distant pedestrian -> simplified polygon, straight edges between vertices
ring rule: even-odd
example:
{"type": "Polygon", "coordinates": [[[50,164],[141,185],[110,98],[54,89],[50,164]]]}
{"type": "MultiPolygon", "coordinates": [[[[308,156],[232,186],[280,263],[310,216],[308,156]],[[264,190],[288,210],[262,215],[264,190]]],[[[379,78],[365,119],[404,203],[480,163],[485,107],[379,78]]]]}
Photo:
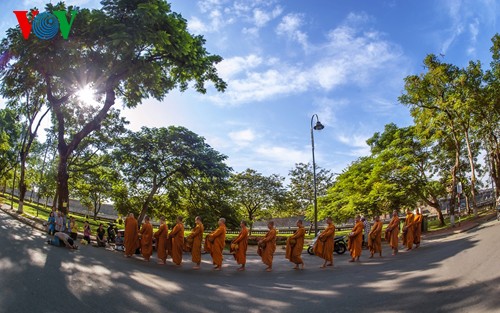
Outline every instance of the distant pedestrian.
{"type": "Polygon", "coordinates": [[[368,234],[370,233],[371,227],[370,223],[364,216],[360,218],[363,224],[364,229],[363,238],[363,247],[367,247],[368,243],[368,234]]]}
{"type": "Polygon", "coordinates": [[[225,245],[226,227],[225,222],[226,222],[225,218],[220,218],[218,221],[218,228],[214,231],[207,235],[206,240],[207,249],[208,249],[211,255],[213,264],[214,266],[213,270],[217,271],[222,269],[223,255],[223,250],[225,245]]]}
{"type": "Polygon", "coordinates": [[[133,213],[129,213],[128,217],[125,220],[125,232],[124,236],[125,256],[130,258],[136,251],[139,246],[138,235],[138,223],[135,218],[133,213]]]}
{"type": "Polygon", "coordinates": [[[268,225],[269,230],[265,237],[258,242],[258,252],[261,257],[262,261],[267,267],[265,270],[268,272],[272,271],[273,261],[273,256],[276,249],[276,239],[277,235],[276,230],[274,227],[274,222],[269,220],[268,225]]]}
{"type": "Polygon", "coordinates": [[[140,240],[141,246],[141,253],[143,256],[144,260],[149,262],[151,255],[152,257],[153,247],[152,245],[153,241],[153,230],[152,225],[151,225],[149,216],[145,216],[144,221],[144,222],[139,233],[140,240]]]}
{"type": "Polygon", "coordinates": [[[325,260],[321,268],[326,268],[326,266],[333,266],[334,239],[335,233],[335,227],[333,221],[331,217],[326,217],[327,228],[317,236],[316,241],[313,247],[314,254],[325,260]]]}
{"type": "Polygon", "coordinates": [[[421,240],[422,222],[422,217],[421,210],[417,208],[416,213],[414,217],[414,244],[416,245],[415,248],[419,248],[421,240]]]}
{"type": "Polygon", "coordinates": [[[370,253],[370,257],[368,258],[373,258],[373,257],[375,253],[379,253],[380,257],[382,257],[381,237],[382,229],[382,223],[379,216],[375,216],[375,220],[373,226],[368,234],[368,246],[370,253]]]}
{"type": "Polygon", "coordinates": [[[197,216],[195,219],[195,223],[196,225],[189,236],[188,235],[187,241],[191,248],[191,254],[192,260],[195,264],[194,269],[199,269],[201,264],[201,247],[203,239],[204,226],[203,226],[201,217],[197,216]]]}
{"type": "Polygon", "coordinates": [[[52,211],[49,216],[48,218],[47,225],[47,230],[49,235],[54,235],[55,233],[56,217],[55,219],[54,212],[52,211]]]}
{"type": "Polygon", "coordinates": [[[184,242],[184,232],[183,217],[179,215],[176,220],[176,224],[168,236],[168,239],[171,240],[171,252],[172,260],[177,266],[181,265],[182,261],[184,242]]]}
{"type": "Polygon", "coordinates": [[[398,239],[400,228],[400,219],[399,219],[397,210],[393,210],[393,216],[387,228],[386,229],[385,238],[388,242],[393,250],[392,256],[393,255],[397,255],[398,251],[398,243],[399,237],[398,239]]]}
{"type": "Polygon", "coordinates": [[[83,235],[84,233],[83,240],[87,243],[85,244],[89,244],[91,240],[90,238],[91,234],[91,229],[89,224],[88,221],[85,221],[84,224],[84,228],[83,235]]]}
{"type": "Polygon", "coordinates": [[[294,269],[299,269],[299,265],[301,265],[301,268],[304,269],[304,263],[302,259],[302,255],[304,243],[305,231],[302,220],[297,220],[296,226],[298,227],[294,234],[287,239],[286,244],[286,252],[285,257],[291,262],[295,264],[294,269]]]}
{"type": "Polygon", "coordinates": [[[355,224],[350,234],[349,233],[348,250],[349,250],[351,255],[351,260],[348,262],[352,262],[359,261],[362,249],[362,234],[364,227],[362,220],[361,222],[361,218],[358,214],[355,219],[355,224]]]}
{"type": "Polygon", "coordinates": [[[246,226],[246,221],[242,220],[240,224],[241,229],[237,238],[234,239],[231,243],[231,249],[237,264],[241,266],[237,270],[241,271],[245,270],[246,262],[246,255],[248,244],[248,230],[246,226]]]}
{"type": "Polygon", "coordinates": [[[160,264],[166,264],[167,254],[168,227],[165,221],[165,217],[163,216],[161,217],[160,218],[160,226],[158,230],[154,234],[156,241],[157,257],[158,259],[157,263],[160,264]]]}

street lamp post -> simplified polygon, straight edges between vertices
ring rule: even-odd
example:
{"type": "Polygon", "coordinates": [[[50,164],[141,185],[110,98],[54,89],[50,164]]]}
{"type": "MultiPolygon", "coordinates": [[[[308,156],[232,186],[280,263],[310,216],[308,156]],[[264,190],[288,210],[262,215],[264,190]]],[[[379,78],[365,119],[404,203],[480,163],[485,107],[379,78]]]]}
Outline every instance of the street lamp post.
{"type": "Polygon", "coordinates": [[[318,116],[319,115],[315,114],[311,117],[311,134],[312,152],[313,172],[313,176],[314,198],[314,228],[315,236],[317,236],[318,232],[317,210],[317,196],[316,175],[316,168],[314,148],[314,130],[322,130],[324,127],[319,120],[318,116]],[[314,117],[316,117],[316,123],[313,127],[314,117]]]}

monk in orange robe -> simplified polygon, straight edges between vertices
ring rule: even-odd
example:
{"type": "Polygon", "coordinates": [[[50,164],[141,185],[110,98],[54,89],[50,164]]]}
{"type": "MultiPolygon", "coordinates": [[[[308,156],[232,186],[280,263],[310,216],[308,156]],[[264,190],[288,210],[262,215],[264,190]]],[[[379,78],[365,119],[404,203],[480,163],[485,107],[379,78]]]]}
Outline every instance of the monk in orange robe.
{"type": "Polygon", "coordinates": [[[286,252],[285,257],[291,262],[295,264],[294,269],[299,269],[299,265],[301,265],[301,268],[304,269],[304,263],[301,256],[303,251],[304,242],[305,234],[305,229],[302,220],[298,220],[296,224],[298,228],[293,235],[288,238],[286,242],[286,252]]]}
{"type": "Polygon", "coordinates": [[[414,217],[414,241],[413,241],[416,246],[415,248],[417,248],[420,246],[421,236],[422,215],[420,209],[417,209],[416,213],[414,217]]]}
{"type": "Polygon", "coordinates": [[[398,245],[400,225],[400,219],[399,219],[397,210],[393,210],[393,216],[387,228],[386,229],[385,238],[389,243],[392,249],[393,249],[393,254],[391,255],[396,255],[398,252],[398,245]]]}
{"type": "Polygon", "coordinates": [[[375,216],[375,221],[368,235],[368,246],[370,253],[371,254],[369,258],[373,258],[373,257],[375,253],[379,253],[380,257],[382,257],[381,237],[382,229],[382,223],[380,220],[379,216],[375,216]]]}
{"type": "Polygon", "coordinates": [[[183,219],[181,216],[177,216],[176,224],[168,236],[171,241],[172,246],[171,251],[172,260],[177,266],[181,265],[182,261],[183,252],[184,238],[184,230],[183,219]]]}
{"type": "Polygon", "coordinates": [[[231,251],[238,265],[242,265],[237,270],[241,271],[245,270],[246,260],[246,254],[248,243],[248,230],[246,226],[246,223],[243,219],[240,224],[241,229],[238,237],[234,239],[231,243],[231,251]]]}
{"type": "Polygon", "coordinates": [[[223,258],[223,250],[225,246],[225,238],[226,232],[225,219],[221,217],[218,222],[218,228],[207,236],[207,241],[210,242],[210,251],[214,266],[214,270],[221,270],[223,258]]]}
{"type": "Polygon", "coordinates": [[[363,233],[364,225],[359,215],[357,215],[355,219],[355,224],[350,234],[349,233],[348,249],[350,252],[351,256],[351,260],[348,261],[351,262],[359,261],[360,255],[361,255],[363,238],[363,233]]]}
{"type": "Polygon", "coordinates": [[[195,219],[195,223],[196,225],[189,236],[187,237],[187,241],[190,242],[191,248],[191,252],[192,260],[196,265],[192,268],[197,270],[200,269],[201,259],[201,247],[203,236],[204,228],[201,217],[197,216],[195,219]]]}
{"type": "Polygon", "coordinates": [[[153,250],[152,242],[153,240],[153,230],[152,225],[151,225],[149,216],[146,216],[143,224],[140,231],[141,255],[142,254],[145,260],[149,262],[149,260],[152,254],[153,250]]]}
{"type": "Polygon", "coordinates": [[[130,257],[134,254],[138,247],[138,223],[135,218],[133,213],[129,213],[128,217],[125,220],[125,229],[124,238],[125,256],[130,257]]]}
{"type": "Polygon", "coordinates": [[[260,255],[263,263],[267,266],[266,271],[268,272],[272,271],[273,255],[276,249],[276,241],[277,233],[274,227],[274,221],[268,222],[268,227],[269,231],[267,233],[265,237],[258,242],[258,248],[260,251],[260,255]]]}
{"type": "Polygon", "coordinates": [[[166,223],[165,222],[165,217],[161,216],[163,217],[160,217],[160,226],[158,230],[154,234],[155,239],[156,237],[157,248],[158,264],[166,264],[166,260],[168,255],[167,252],[168,229],[168,227],[166,223]]]}
{"type": "Polygon", "coordinates": [[[413,246],[414,236],[414,214],[409,210],[411,209],[407,209],[407,212],[403,229],[403,245],[407,246],[407,251],[411,250],[413,246]]]}
{"type": "Polygon", "coordinates": [[[335,227],[332,218],[328,217],[326,220],[327,226],[325,230],[319,234],[313,248],[314,254],[325,260],[321,268],[326,268],[326,266],[333,266],[333,257],[334,245],[335,227]]]}

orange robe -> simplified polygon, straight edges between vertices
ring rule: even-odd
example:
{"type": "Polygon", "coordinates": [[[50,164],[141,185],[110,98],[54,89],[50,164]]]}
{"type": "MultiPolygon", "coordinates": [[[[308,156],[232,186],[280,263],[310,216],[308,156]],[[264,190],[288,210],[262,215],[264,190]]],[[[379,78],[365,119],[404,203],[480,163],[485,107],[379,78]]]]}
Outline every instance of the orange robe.
{"type": "Polygon", "coordinates": [[[141,253],[146,260],[149,260],[152,254],[153,250],[152,244],[153,236],[153,229],[151,224],[149,223],[144,223],[141,228],[140,233],[141,241],[140,239],[141,247],[141,253]]]}
{"type": "Polygon", "coordinates": [[[127,217],[125,220],[124,244],[125,250],[125,255],[130,256],[132,256],[135,252],[138,247],[138,225],[137,220],[133,217],[127,217]]]}
{"type": "Polygon", "coordinates": [[[177,223],[172,230],[169,235],[169,237],[172,241],[172,248],[171,252],[172,260],[176,265],[180,265],[182,261],[183,252],[184,238],[184,227],[182,223],[177,223]]]}
{"type": "Polygon", "coordinates": [[[277,235],[276,229],[272,228],[274,229],[269,230],[264,238],[261,242],[261,245],[265,245],[265,247],[262,247],[261,252],[261,256],[262,262],[268,266],[268,267],[272,267],[273,257],[273,255],[276,249],[276,233],[277,235]]]}
{"type": "Polygon", "coordinates": [[[412,241],[416,244],[420,244],[421,236],[422,214],[418,213],[414,215],[414,241],[412,241]]]}
{"type": "Polygon", "coordinates": [[[223,250],[225,246],[226,225],[222,225],[217,228],[214,232],[210,233],[207,237],[207,241],[209,242],[211,256],[213,260],[213,264],[219,267],[223,266],[222,265],[223,257],[223,250]]]}
{"type": "Polygon", "coordinates": [[[154,234],[155,239],[156,237],[157,247],[157,251],[158,259],[162,260],[164,263],[166,260],[168,255],[167,252],[168,227],[166,224],[165,224],[161,224],[158,230],[154,234]]]}
{"type": "Polygon", "coordinates": [[[238,248],[233,255],[237,263],[238,264],[242,265],[246,264],[246,254],[248,243],[248,229],[245,227],[243,227],[240,232],[237,238],[235,238],[232,242],[232,244],[237,244],[238,248]]]}
{"type": "Polygon", "coordinates": [[[300,226],[293,235],[288,238],[286,242],[286,258],[291,262],[297,264],[302,264],[303,262],[301,256],[303,251],[305,232],[305,228],[302,226],[300,226]],[[295,242],[292,244],[293,240],[295,242]]]}
{"type": "Polygon", "coordinates": [[[375,222],[370,231],[368,237],[368,247],[370,251],[370,253],[374,254],[375,253],[380,253],[382,250],[381,243],[382,223],[381,221],[377,221],[379,222],[375,222]]]}
{"type": "Polygon", "coordinates": [[[385,238],[393,249],[397,249],[398,247],[398,238],[399,234],[400,220],[398,216],[394,216],[391,220],[386,230],[385,238]]]}
{"type": "Polygon", "coordinates": [[[313,248],[314,254],[320,257],[329,262],[333,262],[334,241],[335,231],[335,226],[332,224],[327,226],[327,228],[322,232],[321,232],[316,241],[313,248]]]}
{"type": "Polygon", "coordinates": [[[354,225],[354,226],[349,236],[348,247],[349,250],[352,258],[356,258],[360,256],[361,255],[363,238],[362,236],[363,232],[364,226],[363,222],[359,221],[354,225]]]}
{"type": "Polygon", "coordinates": [[[404,245],[409,249],[411,249],[413,245],[414,235],[414,217],[413,213],[408,213],[406,216],[404,225],[403,230],[402,240],[404,245]]]}
{"type": "Polygon", "coordinates": [[[191,234],[187,237],[192,239],[193,241],[191,245],[191,250],[192,262],[197,263],[201,263],[201,247],[204,229],[203,224],[199,223],[201,224],[197,224],[191,233],[191,234]]]}

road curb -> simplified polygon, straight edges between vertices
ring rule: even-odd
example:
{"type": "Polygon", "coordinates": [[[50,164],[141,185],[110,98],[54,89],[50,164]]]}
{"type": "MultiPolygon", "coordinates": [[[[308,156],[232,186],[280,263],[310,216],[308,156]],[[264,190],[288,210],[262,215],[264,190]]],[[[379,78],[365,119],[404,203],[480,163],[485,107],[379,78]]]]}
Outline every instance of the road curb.
{"type": "Polygon", "coordinates": [[[4,204],[0,205],[0,210],[19,221],[32,227],[43,232],[47,231],[46,230],[45,226],[43,225],[43,221],[39,220],[38,221],[35,217],[31,218],[25,217],[14,211],[11,206],[5,205],[7,204],[4,204]]]}

